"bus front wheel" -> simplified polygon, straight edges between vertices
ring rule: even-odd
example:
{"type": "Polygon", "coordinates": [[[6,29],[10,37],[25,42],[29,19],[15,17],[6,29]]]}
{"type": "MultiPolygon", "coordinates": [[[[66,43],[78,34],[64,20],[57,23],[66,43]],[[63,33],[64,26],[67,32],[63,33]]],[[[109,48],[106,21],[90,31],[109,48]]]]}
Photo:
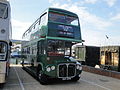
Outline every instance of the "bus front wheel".
{"type": "Polygon", "coordinates": [[[75,82],[79,80],[80,78],[78,75],[76,76],[75,77],[71,79],[71,81],[75,81],[75,82]]]}
{"type": "Polygon", "coordinates": [[[41,84],[44,85],[48,84],[48,79],[46,75],[42,73],[41,69],[38,73],[38,79],[41,84]]]}
{"type": "Polygon", "coordinates": [[[3,89],[4,85],[4,83],[0,83],[0,90],[3,89]]]}

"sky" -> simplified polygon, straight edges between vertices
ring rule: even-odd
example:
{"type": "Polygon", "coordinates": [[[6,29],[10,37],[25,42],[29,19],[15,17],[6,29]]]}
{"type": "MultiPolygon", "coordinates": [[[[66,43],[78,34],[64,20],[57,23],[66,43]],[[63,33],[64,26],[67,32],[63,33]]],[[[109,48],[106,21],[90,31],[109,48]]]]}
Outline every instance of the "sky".
{"type": "Polygon", "coordinates": [[[11,9],[12,25],[12,38],[15,39],[20,40],[22,39],[22,35],[29,27],[40,15],[43,11],[49,7],[52,7],[65,9],[73,12],[77,14],[79,17],[81,29],[82,39],[85,40],[84,44],[87,45],[95,46],[114,45],[120,45],[120,0],[9,0],[11,5],[11,9]]]}

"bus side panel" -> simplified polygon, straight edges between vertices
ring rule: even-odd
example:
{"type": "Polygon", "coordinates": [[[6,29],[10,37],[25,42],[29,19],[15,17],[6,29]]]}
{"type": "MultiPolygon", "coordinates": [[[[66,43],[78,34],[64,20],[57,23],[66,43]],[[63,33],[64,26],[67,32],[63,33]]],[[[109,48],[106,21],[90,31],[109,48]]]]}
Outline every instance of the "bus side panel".
{"type": "Polygon", "coordinates": [[[4,61],[5,62],[0,62],[0,83],[5,83],[5,79],[6,71],[6,62],[4,61]]]}

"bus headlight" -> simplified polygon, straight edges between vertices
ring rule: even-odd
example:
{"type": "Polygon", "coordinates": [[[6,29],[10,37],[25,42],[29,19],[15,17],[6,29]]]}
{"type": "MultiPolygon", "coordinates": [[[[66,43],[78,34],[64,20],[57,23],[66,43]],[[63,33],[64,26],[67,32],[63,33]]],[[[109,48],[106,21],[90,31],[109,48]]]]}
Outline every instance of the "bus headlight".
{"type": "Polygon", "coordinates": [[[46,71],[49,72],[51,71],[51,68],[49,67],[47,67],[46,71]]]}
{"type": "Polygon", "coordinates": [[[55,66],[53,66],[52,65],[51,70],[55,70],[55,66]]]}
{"type": "Polygon", "coordinates": [[[50,72],[51,70],[55,70],[55,66],[48,66],[46,69],[47,72],[50,72]]]}
{"type": "Polygon", "coordinates": [[[82,70],[82,66],[81,67],[80,65],[79,70],[82,70]]]}
{"type": "Polygon", "coordinates": [[[81,70],[82,70],[82,66],[80,65],[78,65],[77,64],[76,69],[81,70]]]}
{"type": "Polygon", "coordinates": [[[80,65],[77,65],[76,68],[79,69],[80,67],[80,65]]]}

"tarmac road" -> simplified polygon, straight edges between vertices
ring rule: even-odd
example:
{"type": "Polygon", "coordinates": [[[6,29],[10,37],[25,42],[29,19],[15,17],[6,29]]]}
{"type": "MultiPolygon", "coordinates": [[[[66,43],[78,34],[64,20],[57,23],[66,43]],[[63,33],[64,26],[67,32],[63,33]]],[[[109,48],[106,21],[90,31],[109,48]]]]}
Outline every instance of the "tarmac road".
{"type": "Polygon", "coordinates": [[[60,82],[56,81],[55,82],[48,85],[42,85],[35,79],[20,67],[11,67],[10,73],[8,79],[7,77],[7,81],[6,84],[5,84],[3,89],[0,89],[1,90],[119,90],[120,88],[120,81],[119,79],[115,79],[110,77],[103,76],[91,73],[85,72],[83,70],[81,77],[81,79],[77,82],[64,81],[60,82]]]}

